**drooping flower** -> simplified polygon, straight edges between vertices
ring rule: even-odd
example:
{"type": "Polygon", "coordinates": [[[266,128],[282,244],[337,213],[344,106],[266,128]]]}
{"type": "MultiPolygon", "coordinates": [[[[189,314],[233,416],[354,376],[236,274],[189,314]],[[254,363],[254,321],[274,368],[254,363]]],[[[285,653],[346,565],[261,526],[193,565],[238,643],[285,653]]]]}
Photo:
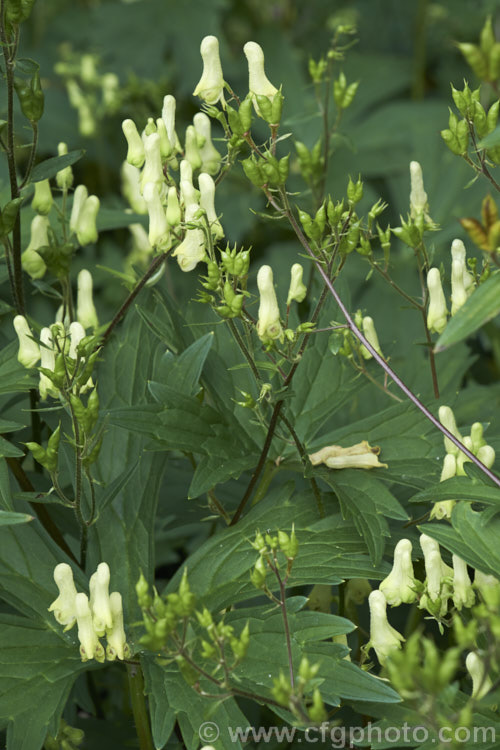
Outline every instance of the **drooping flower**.
{"type": "Polygon", "coordinates": [[[48,230],[50,225],[47,217],[42,215],[37,215],[32,219],[31,226],[30,241],[26,249],[21,256],[22,268],[29,274],[32,279],[38,279],[43,277],[46,271],[46,265],[42,257],[36,250],[49,245],[48,230]]]}
{"type": "Polygon", "coordinates": [[[78,636],[80,643],[80,653],[82,661],[85,662],[91,659],[95,659],[99,662],[104,662],[105,658],[105,652],[94,629],[92,614],[87,595],[83,593],[77,593],[75,597],[75,604],[76,618],[78,626],[78,636]]]}
{"type": "Polygon", "coordinates": [[[53,612],[55,618],[58,623],[65,626],[64,631],[69,630],[76,623],[76,610],[75,599],[77,594],[73,578],[73,572],[70,566],[65,563],[60,563],[55,567],[53,575],[56,584],[59,590],[59,596],[52,603],[48,609],[49,612],[53,612]]]}
{"type": "Polygon", "coordinates": [[[90,607],[92,614],[94,630],[98,636],[103,636],[106,630],[111,630],[113,626],[113,621],[111,612],[109,592],[110,570],[107,563],[103,562],[98,565],[96,572],[91,577],[89,582],[90,594],[90,607]]]}
{"type": "Polygon", "coordinates": [[[141,168],[144,164],[145,158],[144,144],[133,120],[127,119],[122,122],[122,129],[127,141],[128,149],[126,161],[131,165],[137,168],[141,168]]]}
{"type": "Polygon", "coordinates": [[[454,573],[453,580],[453,601],[457,609],[460,610],[464,607],[471,607],[475,601],[475,595],[469,575],[468,576],[467,566],[464,560],[454,554],[452,556],[454,573]]]}
{"type": "Polygon", "coordinates": [[[271,267],[267,265],[263,265],[259,270],[257,276],[257,284],[260,296],[260,301],[257,326],[257,334],[263,343],[268,344],[276,340],[283,340],[284,334],[280,319],[280,314],[273,281],[273,273],[271,267]]]}
{"type": "Polygon", "coordinates": [[[112,592],[109,597],[109,602],[112,619],[112,627],[106,630],[107,641],[106,654],[108,660],[114,660],[117,658],[121,660],[130,657],[130,649],[126,641],[126,637],[123,622],[123,607],[121,594],[118,592],[112,592]]]}
{"type": "Polygon", "coordinates": [[[309,459],[314,466],[323,463],[330,468],[340,469],[345,468],[361,468],[365,469],[378,468],[387,468],[387,464],[379,462],[378,457],[380,450],[379,446],[370,446],[367,440],[346,448],[337,445],[327,446],[315,453],[309,455],[309,459]]]}
{"type": "Polygon", "coordinates": [[[40,347],[33,339],[33,335],[25,317],[21,315],[17,315],[14,319],[13,324],[19,340],[18,360],[25,368],[33,368],[40,358],[40,347]]]}
{"type": "Polygon", "coordinates": [[[224,94],[224,84],[223,73],[219,53],[219,43],[217,37],[209,35],[202,40],[200,47],[200,51],[203,62],[203,70],[201,78],[193,92],[193,96],[198,96],[210,105],[215,105],[220,101],[223,107],[225,107],[224,94]]]}
{"type": "Polygon", "coordinates": [[[81,184],[76,187],[73,196],[73,202],[70,217],[69,227],[71,232],[76,233],[78,225],[78,219],[84,204],[88,196],[88,191],[85,185],[81,184]]]}
{"type": "Polygon", "coordinates": [[[415,601],[417,597],[415,589],[415,579],[411,557],[412,547],[410,540],[406,539],[402,539],[397,544],[394,551],[394,558],[393,567],[391,573],[380,583],[379,588],[384,595],[388,604],[392,606],[398,606],[402,603],[411,603],[415,601]]]}
{"type": "Polygon", "coordinates": [[[249,84],[249,92],[254,96],[265,96],[272,100],[278,90],[269,80],[265,72],[264,63],[264,53],[260,45],[252,41],[248,41],[244,46],[243,50],[248,62],[249,84]]]}
{"type": "Polygon", "coordinates": [[[75,229],[77,239],[80,245],[83,246],[97,242],[98,236],[97,223],[97,217],[100,206],[99,198],[94,195],[90,195],[83,203],[78,213],[75,229]]]}
{"type": "Polygon", "coordinates": [[[161,200],[158,185],[157,183],[149,182],[144,186],[143,194],[149,216],[149,232],[148,236],[151,246],[160,249],[167,249],[171,240],[167,223],[166,212],[161,200]]]}
{"type": "Polygon", "coordinates": [[[41,215],[48,215],[53,204],[53,199],[49,179],[34,182],[34,195],[31,204],[32,209],[41,215]]]}
{"type": "MultiPolygon", "coordinates": [[[[197,226],[187,226],[184,239],[176,249],[173,254],[177,261],[182,271],[188,272],[194,269],[198,263],[204,259],[206,254],[206,238],[202,229],[197,226]]],[[[185,210],[185,220],[186,224],[195,220],[195,217],[199,209],[197,204],[190,203],[185,210]]]]}
{"type": "Polygon", "coordinates": [[[371,592],[368,598],[370,613],[370,640],[366,647],[372,647],[375,651],[381,665],[384,665],[390,653],[401,648],[401,644],[406,639],[388,623],[386,610],[387,602],[383,593],[379,589],[371,592]]]}
{"type": "MultiPolygon", "coordinates": [[[[433,507],[430,517],[431,519],[435,518],[439,520],[446,518],[450,519],[453,508],[456,503],[455,499],[437,501],[433,507]]],[[[457,463],[455,455],[447,453],[444,458],[440,481],[440,483],[455,476],[457,471],[457,463]]]]}
{"type": "Polygon", "coordinates": [[[466,668],[470,675],[473,683],[472,692],[472,697],[479,701],[490,691],[493,686],[492,680],[486,673],[485,663],[476,652],[471,652],[467,655],[465,664],[466,668]]]}

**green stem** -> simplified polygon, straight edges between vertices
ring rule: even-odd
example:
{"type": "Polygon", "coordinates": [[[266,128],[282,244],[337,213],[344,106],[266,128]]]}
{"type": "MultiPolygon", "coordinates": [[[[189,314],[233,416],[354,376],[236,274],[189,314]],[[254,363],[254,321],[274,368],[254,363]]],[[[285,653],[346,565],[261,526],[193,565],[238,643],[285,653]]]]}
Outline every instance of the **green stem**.
{"type": "Polygon", "coordinates": [[[154,750],[154,747],[148,715],[144,690],[144,680],[141,665],[134,663],[127,663],[127,671],[129,688],[131,703],[140,750],[154,750]]]}
{"type": "MultiPolygon", "coordinates": [[[[295,443],[302,460],[305,469],[309,468],[312,465],[304,446],[301,442],[291,423],[285,415],[281,413],[281,419],[284,423],[289,431],[295,443]]],[[[325,510],[318,485],[313,476],[309,480],[315,497],[320,518],[325,518],[325,510]]]]}

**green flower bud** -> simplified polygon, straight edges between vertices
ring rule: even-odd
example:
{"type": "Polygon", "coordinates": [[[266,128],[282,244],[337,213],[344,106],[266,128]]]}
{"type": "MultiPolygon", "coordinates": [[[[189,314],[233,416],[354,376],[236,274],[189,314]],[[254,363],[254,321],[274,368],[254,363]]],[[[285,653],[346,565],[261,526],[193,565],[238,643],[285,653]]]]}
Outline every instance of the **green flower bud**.
{"type": "Polygon", "coordinates": [[[149,587],[147,582],[141,570],[140,577],[136,584],[135,588],[137,597],[138,603],[141,608],[146,608],[151,606],[152,602],[151,597],[149,593],[149,587]]]}
{"type": "Polygon", "coordinates": [[[13,324],[19,340],[18,361],[25,367],[29,369],[34,367],[40,358],[40,347],[33,339],[33,335],[25,317],[21,315],[17,315],[14,319],[13,324]]]}
{"type": "Polygon", "coordinates": [[[359,177],[355,184],[349,176],[349,181],[347,189],[347,197],[350,205],[353,206],[361,200],[363,196],[363,183],[359,177]]]}
{"type": "Polygon", "coordinates": [[[241,103],[238,112],[239,119],[243,134],[249,132],[251,128],[252,120],[252,103],[253,99],[250,93],[245,98],[241,103]]]}
{"type": "MultiPolygon", "coordinates": [[[[73,174],[71,166],[68,166],[57,172],[56,177],[56,182],[57,186],[63,190],[69,190],[73,183],[73,174]]],[[[61,156],[68,154],[68,148],[66,143],[62,142],[58,144],[58,155],[61,156]]]]}
{"type": "Polygon", "coordinates": [[[310,720],[317,723],[321,723],[327,720],[328,714],[324,705],[319,688],[314,688],[313,694],[312,705],[308,709],[308,715],[310,720]]]}
{"type": "Polygon", "coordinates": [[[292,265],[291,270],[291,279],[287,299],[287,307],[294,301],[301,302],[304,300],[307,293],[307,287],[302,283],[303,270],[302,266],[298,263],[292,265]]]}
{"type": "Polygon", "coordinates": [[[260,188],[266,183],[267,179],[266,175],[263,172],[260,163],[256,161],[254,157],[250,157],[241,161],[244,172],[246,176],[255,186],[260,188]]]}
{"type": "Polygon", "coordinates": [[[203,71],[202,76],[193,93],[194,96],[198,96],[210,105],[215,105],[220,101],[223,107],[225,106],[224,95],[224,84],[223,73],[219,55],[219,44],[218,39],[214,36],[207,36],[201,41],[200,50],[203,62],[203,71]]]}
{"type": "Polygon", "coordinates": [[[460,43],[457,45],[466,61],[480,80],[487,80],[488,76],[488,60],[486,54],[476,45],[468,43],[460,43]]]}
{"type": "Polygon", "coordinates": [[[255,588],[261,589],[265,587],[266,579],[266,566],[262,556],[258,558],[258,559],[253,570],[250,575],[251,581],[255,588]]]}
{"type": "Polygon", "coordinates": [[[145,159],[144,145],[133,120],[127,119],[122,122],[122,130],[128,143],[128,150],[126,160],[129,164],[137,168],[139,168],[143,166],[145,159]]]}

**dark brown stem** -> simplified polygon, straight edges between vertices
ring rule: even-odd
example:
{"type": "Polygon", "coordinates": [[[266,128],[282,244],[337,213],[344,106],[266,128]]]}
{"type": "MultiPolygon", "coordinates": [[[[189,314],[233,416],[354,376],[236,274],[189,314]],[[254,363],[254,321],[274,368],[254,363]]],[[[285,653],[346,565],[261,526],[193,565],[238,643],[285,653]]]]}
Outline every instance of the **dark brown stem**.
{"type": "Polygon", "coordinates": [[[104,346],[107,342],[114,329],[124,316],[134,300],[147,282],[154,274],[165,260],[168,253],[165,252],[155,258],[146,272],[136,285],[122,305],[108,326],[98,346],[104,346]]]}
{"type": "MultiPolygon", "coordinates": [[[[80,564],[67,544],[58,528],[50,516],[47,509],[43,504],[35,503],[28,503],[42,525],[52,539],[66,555],[72,559],[76,564],[80,564]]],[[[33,485],[25,473],[17,458],[7,457],[6,460],[8,466],[18,483],[20,488],[24,492],[35,492],[33,485]]]]}
{"type": "Polygon", "coordinates": [[[431,372],[434,394],[435,398],[439,399],[440,395],[435,359],[433,344],[427,324],[425,311],[423,309],[422,313],[428,349],[431,372]]]}

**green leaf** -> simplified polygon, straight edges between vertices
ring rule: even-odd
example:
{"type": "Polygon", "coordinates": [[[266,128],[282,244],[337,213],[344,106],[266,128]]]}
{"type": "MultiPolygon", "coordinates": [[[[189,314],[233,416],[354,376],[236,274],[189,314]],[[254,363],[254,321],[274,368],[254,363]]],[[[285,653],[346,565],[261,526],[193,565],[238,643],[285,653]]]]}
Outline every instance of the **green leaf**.
{"type": "Polygon", "coordinates": [[[315,470],[314,474],[319,477],[333,489],[339,500],[344,518],[351,517],[367,545],[371,558],[375,564],[380,564],[384,548],[384,537],[389,537],[389,530],[386,517],[398,520],[407,520],[408,516],[400,504],[384,485],[370,471],[349,469],[339,470],[326,469],[315,470]]]}
{"type": "Polygon", "coordinates": [[[97,217],[97,225],[98,231],[112,230],[127,227],[132,224],[145,224],[145,217],[139,214],[125,212],[125,210],[111,209],[100,207],[97,217]]]}
{"type": "Polygon", "coordinates": [[[441,482],[418,493],[412,497],[411,502],[419,503],[424,502],[436,502],[450,499],[476,501],[489,505],[496,506],[500,509],[500,490],[495,486],[488,486],[481,482],[472,480],[468,477],[454,477],[445,481],[441,482]]]}
{"type": "Polygon", "coordinates": [[[0,614],[0,725],[8,723],[7,750],[30,750],[41,747],[48,730],[53,736],[57,734],[61,714],[74,681],[80,672],[88,668],[81,662],[78,649],[73,640],[24,618],[0,614]]]}
{"type": "Polygon", "coordinates": [[[500,125],[498,125],[493,131],[480,140],[477,144],[477,148],[487,148],[485,149],[493,148],[500,145],[500,125]]]}
{"type": "MultiPolygon", "coordinates": [[[[169,351],[162,355],[156,366],[154,377],[162,383],[168,384],[168,388],[187,396],[195,396],[199,388],[198,383],[206,359],[214,340],[214,334],[210,332],[193,343],[180,354],[176,355],[169,351]]],[[[150,390],[155,397],[155,391],[150,382],[150,390]]]]}
{"type": "Polygon", "coordinates": [[[450,319],[445,329],[436,343],[435,350],[439,352],[471,335],[500,312],[500,274],[495,273],[476,289],[454,316],[450,319]]]}
{"type": "Polygon", "coordinates": [[[17,359],[18,341],[12,341],[2,349],[0,356],[0,395],[27,391],[31,388],[37,385],[39,377],[37,371],[29,371],[20,364],[17,359]]]}
{"type": "MultiPolygon", "coordinates": [[[[222,529],[193,552],[185,563],[191,588],[201,603],[215,611],[242,600],[255,596],[256,591],[250,581],[250,572],[257,559],[257,554],[249,542],[254,538],[256,530],[290,530],[293,520],[299,544],[299,550],[288,585],[293,586],[321,583],[335,584],[346,578],[363,577],[381,580],[391,570],[386,563],[375,567],[364,553],[366,546],[352,523],[345,522],[338,516],[331,516],[319,522],[314,497],[310,491],[293,493],[293,483],[277,488],[248,512],[235,526],[222,529]]],[[[173,591],[177,589],[184,567],[183,565],[169,583],[166,590],[173,591]]],[[[276,580],[269,572],[267,584],[275,591],[276,580]]]]}
{"type": "Polygon", "coordinates": [[[0,457],[19,457],[24,456],[24,452],[9,441],[4,438],[0,436],[0,457]]]}
{"type": "Polygon", "coordinates": [[[234,698],[228,698],[219,702],[201,697],[186,682],[174,665],[161,667],[150,658],[143,658],[141,662],[143,667],[146,686],[146,693],[149,697],[152,728],[155,746],[159,748],[163,746],[172,732],[174,722],[177,718],[186,748],[193,750],[200,746],[200,738],[204,745],[211,736],[217,747],[226,750],[241,750],[241,742],[232,740],[229,728],[246,727],[249,722],[238,706],[234,698]],[[218,730],[218,737],[207,733],[212,729],[218,730]]]}
{"type": "Polygon", "coordinates": [[[0,458],[0,507],[8,511],[12,511],[13,509],[10,486],[9,473],[7,463],[4,458],[0,458]]]}
{"type": "MultiPolygon", "coordinates": [[[[157,504],[166,463],[165,453],[144,451],[146,442],[143,429],[137,435],[134,426],[126,430],[116,427],[110,422],[107,427],[99,459],[93,467],[93,474],[100,483],[107,487],[112,498],[99,513],[98,521],[90,527],[87,571],[93,572],[101,561],[106,561],[110,568],[113,589],[122,594],[126,619],[132,621],[139,616],[135,586],[142,570],[147,579],[151,579],[154,567],[154,534],[157,504]],[[131,468],[137,464],[135,471],[131,468]]],[[[152,375],[154,349],[157,345],[156,339],[140,317],[130,312],[120,332],[108,344],[105,358],[99,367],[99,394],[103,413],[120,405],[128,409],[131,404],[144,404],[148,383],[152,375]]],[[[147,412],[152,427],[157,423],[158,407],[155,413],[147,412]]],[[[136,417],[140,414],[145,405],[136,409],[136,417]]]]}
{"type": "Polygon", "coordinates": [[[60,170],[72,165],[81,159],[85,155],[85,150],[79,149],[70,152],[64,155],[50,158],[36,165],[33,169],[30,180],[31,183],[37,182],[54,177],[60,170]]]}
{"type": "Polygon", "coordinates": [[[2,510],[0,510],[0,526],[4,526],[20,524],[28,522],[34,520],[34,517],[28,514],[2,510]]]}

